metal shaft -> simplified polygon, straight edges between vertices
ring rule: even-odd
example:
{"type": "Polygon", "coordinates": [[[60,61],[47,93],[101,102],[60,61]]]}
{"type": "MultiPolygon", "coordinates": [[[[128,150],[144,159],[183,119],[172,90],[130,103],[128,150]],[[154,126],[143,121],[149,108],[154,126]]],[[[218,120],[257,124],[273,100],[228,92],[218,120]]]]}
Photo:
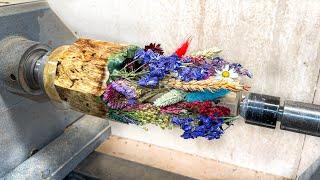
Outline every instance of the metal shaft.
{"type": "Polygon", "coordinates": [[[280,120],[280,128],[286,130],[307,134],[315,136],[320,136],[320,106],[318,105],[305,103],[301,102],[291,101],[285,101],[283,106],[280,106],[280,98],[278,97],[260,94],[254,93],[250,93],[242,102],[240,106],[240,115],[245,118],[246,123],[272,128],[276,128],[276,122],[280,120]]]}
{"type": "Polygon", "coordinates": [[[303,133],[316,136],[320,136],[320,106],[318,105],[299,102],[293,101],[285,101],[284,105],[283,112],[279,112],[281,115],[279,120],[281,123],[280,128],[286,130],[292,131],[300,133],[303,133]]]}

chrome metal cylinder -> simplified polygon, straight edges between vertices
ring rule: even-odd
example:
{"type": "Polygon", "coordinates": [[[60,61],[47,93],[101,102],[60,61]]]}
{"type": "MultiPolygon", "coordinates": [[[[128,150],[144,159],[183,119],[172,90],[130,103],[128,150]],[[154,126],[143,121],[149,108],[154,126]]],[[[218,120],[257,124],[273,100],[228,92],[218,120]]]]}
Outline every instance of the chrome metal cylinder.
{"type": "Polygon", "coordinates": [[[320,105],[311,104],[293,101],[285,101],[283,111],[280,119],[279,120],[281,123],[280,128],[286,130],[297,132],[299,133],[303,133],[316,136],[320,136],[320,105]]]}
{"type": "Polygon", "coordinates": [[[320,136],[320,105],[311,104],[307,103],[292,101],[285,101],[283,106],[280,106],[280,97],[266,95],[254,93],[250,93],[240,104],[240,115],[244,118],[246,123],[252,124],[265,127],[276,128],[276,122],[280,121],[280,129],[316,136],[320,136]]]}
{"type": "Polygon", "coordinates": [[[43,94],[43,90],[40,88],[38,76],[39,71],[37,71],[38,64],[43,56],[50,51],[50,48],[46,45],[41,44],[27,39],[23,37],[17,36],[10,36],[0,41],[0,79],[3,84],[9,91],[22,94],[37,95],[43,94]]]}
{"type": "Polygon", "coordinates": [[[271,128],[275,128],[278,117],[278,112],[280,108],[280,98],[278,97],[260,94],[254,93],[250,93],[240,104],[240,115],[245,118],[246,123],[262,126],[271,128]]]}

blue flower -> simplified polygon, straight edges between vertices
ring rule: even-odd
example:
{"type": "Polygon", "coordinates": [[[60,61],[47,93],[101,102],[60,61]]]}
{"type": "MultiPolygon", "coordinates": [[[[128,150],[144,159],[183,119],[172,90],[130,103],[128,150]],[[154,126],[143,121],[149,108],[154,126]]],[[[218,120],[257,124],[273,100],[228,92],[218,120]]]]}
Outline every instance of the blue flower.
{"type": "Polygon", "coordinates": [[[157,53],[155,53],[150,49],[149,48],[146,52],[142,49],[139,50],[135,52],[135,59],[141,59],[142,63],[146,65],[149,71],[149,72],[146,77],[140,79],[138,82],[141,86],[148,86],[147,84],[151,84],[150,86],[154,86],[158,84],[160,80],[161,80],[167,75],[180,69],[182,64],[178,56],[176,55],[164,56],[157,53]],[[151,80],[154,80],[151,82],[147,82],[151,80]]]}
{"type": "Polygon", "coordinates": [[[167,73],[164,67],[165,66],[159,66],[159,65],[155,63],[151,63],[149,66],[149,72],[150,70],[149,74],[150,76],[157,77],[161,79],[163,79],[167,73]]]}
{"type": "Polygon", "coordinates": [[[148,63],[152,61],[156,60],[160,57],[162,56],[158,54],[153,52],[151,49],[149,49],[145,52],[144,59],[143,63],[148,63]]]}
{"type": "Polygon", "coordinates": [[[146,64],[151,62],[152,61],[156,60],[160,57],[162,56],[157,53],[155,53],[150,49],[149,48],[146,52],[144,49],[141,49],[137,50],[135,54],[134,59],[141,59],[142,63],[146,64]]]}
{"type": "Polygon", "coordinates": [[[223,133],[223,131],[219,132],[213,132],[209,133],[206,137],[208,140],[219,139],[223,133]]]}
{"type": "Polygon", "coordinates": [[[184,139],[188,139],[193,138],[192,134],[190,133],[192,132],[185,132],[180,136],[184,138],[184,139]]]}
{"type": "Polygon", "coordinates": [[[138,80],[138,84],[141,86],[145,86],[154,87],[157,85],[158,85],[159,81],[158,77],[154,76],[156,77],[152,77],[148,75],[144,77],[142,77],[142,78],[138,80]]]}
{"type": "Polygon", "coordinates": [[[175,125],[179,125],[180,126],[182,122],[181,122],[180,118],[175,116],[176,117],[172,117],[171,122],[175,125]]]}
{"type": "Polygon", "coordinates": [[[192,129],[192,127],[190,123],[183,123],[182,125],[181,123],[181,128],[185,131],[191,131],[192,129]]]}
{"type": "Polygon", "coordinates": [[[134,59],[139,59],[142,58],[140,59],[144,58],[145,51],[142,49],[140,49],[136,51],[134,57],[134,59]]]}
{"type": "Polygon", "coordinates": [[[202,80],[208,77],[208,72],[205,68],[201,67],[183,67],[185,68],[180,68],[178,71],[178,78],[182,80],[183,81],[188,82],[192,80],[202,80]]]}
{"type": "Polygon", "coordinates": [[[199,116],[199,119],[206,128],[210,128],[212,125],[213,121],[210,117],[206,116],[201,116],[203,115],[199,116]]]}
{"type": "Polygon", "coordinates": [[[191,72],[193,78],[194,76],[194,79],[199,80],[201,80],[205,75],[204,74],[204,70],[203,70],[200,68],[193,68],[191,72]]]}
{"type": "Polygon", "coordinates": [[[141,78],[138,82],[139,85],[144,86],[154,86],[158,85],[159,81],[161,80],[167,75],[178,70],[181,66],[181,63],[179,57],[175,55],[165,56],[157,54],[159,53],[154,53],[150,48],[146,51],[142,50],[138,50],[135,55],[135,58],[143,60],[142,61],[142,63],[147,64],[147,65],[149,72],[145,77],[141,78]]]}
{"type": "Polygon", "coordinates": [[[191,118],[186,118],[182,120],[186,121],[184,122],[190,122],[188,123],[195,121],[191,118]]]}
{"type": "Polygon", "coordinates": [[[186,67],[179,70],[181,71],[178,71],[178,78],[182,80],[183,81],[184,81],[188,82],[192,80],[190,76],[189,75],[191,71],[191,68],[190,67],[186,67]]]}
{"type": "Polygon", "coordinates": [[[178,56],[176,55],[173,55],[166,57],[164,61],[166,69],[170,71],[178,70],[181,66],[182,64],[178,56]]]}
{"type": "Polygon", "coordinates": [[[223,123],[223,119],[221,118],[217,118],[214,120],[207,116],[199,116],[195,119],[189,118],[180,118],[176,116],[172,117],[171,121],[174,125],[178,125],[185,132],[180,136],[186,139],[201,137],[205,137],[209,140],[215,139],[219,139],[222,134],[223,134],[223,130],[221,127],[223,123]]]}
{"type": "Polygon", "coordinates": [[[134,59],[139,59],[144,57],[145,51],[143,49],[139,49],[135,52],[134,57],[134,59]]]}
{"type": "Polygon", "coordinates": [[[194,138],[200,137],[204,137],[206,133],[206,127],[203,125],[199,126],[195,127],[195,128],[191,133],[194,138]]]}

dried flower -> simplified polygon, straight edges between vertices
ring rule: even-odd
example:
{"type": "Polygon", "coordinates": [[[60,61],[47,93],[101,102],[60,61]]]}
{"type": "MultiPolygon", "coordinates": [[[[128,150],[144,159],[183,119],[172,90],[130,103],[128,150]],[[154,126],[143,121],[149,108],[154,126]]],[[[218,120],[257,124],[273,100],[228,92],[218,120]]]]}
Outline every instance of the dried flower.
{"type": "MultiPolygon", "coordinates": [[[[180,60],[179,59],[176,55],[166,56],[153,56],[139,55],[139,57],[143,57],[143,62],[146,63],[149,69],[149,73],[145,76],[138,80],[138,84],[141,86],[148,87],[154,87],[159,84],[159,80],[161,80],[167,75],[174,71],[178,70],[180,68],[181,64],[180,60]]],[[[152,51],[150,49],[146,52],[152,51]]]]}
{"type": "Polygon", "coordinates": [[[113,109],[121,109],[127,106],[131,106],[135,104],[136,104],[137,99],[141,93],[141,90],[138,90],[135,86],[130,84],[131,83],[125,80],[117,80],[108,85],[103,95],[102,99],[107,105],[113,109]]]}
{"type": "Polygon", "coordinates": [[[210,48],[205,50],[198,51],[190,54],[192,55],[190,56],[202,56],[206,58],[211,59],[216,56],[221,52],[222,52],[222,49],[215,47],[210,48]]]}
{"type": "Polygon", "coordinates": [[[134,124],[138,125],[139,123],[133,119],[123,115],[120,115],[122,114],[116,111],[109,111],[109,114],[108,114],[110,118],[116,121],[128,124],[134,124]]]}
{"type": "Polygon", "coordinates": [[[203,56],[186,56],[182,58],[181,61],[185,63],[191,63],[197,66],[198,66],[202,65],[206,63],[206,58],[203,56]]]}
{"type": "Polygon", "coordinates": [[[111,83],[111,87],[117,91],[118,92],[122,94],[127,98],[129,99],[133,99],[137,98],[138,95],[137,92],[136,88],[132,85],[131,85],[129,81],[123,80],[116,80],[111,83]]]}
{"type": "Polygon", "coordinates": [[[153,124],[161,127],[162,128],[170,127],[170,116],[162,113],[160,111],[158,108],[149,108],[147,109],[134,111],[128,112],[121,112],[125,115],[132,118],[136,121],[141,125],[149,124],[153,124]]]}
{"type": "Polygon", "coordinates": [[[237,79],[240,75],[253,76],[250,72],[237,63],[231,63],[216,55],[222,51],[218,47],[196,52],[188,56],[184,55],[187,51],[191,39],[189,38],[176,50],[174,54],[168,56],[164,55],[160,44],[152,43],[146,45],[144,49],[137,49],[137,47],[131,51],[127,51],[125,55],[111,57],[108,67],[111,72],[112,78],[105,91],[102,97],[103,102],[109,107],[108,113],[110,117],[120,122],[139,125],[152,124],[158,125],[162,128],[169,128],[175,125],[180,127],[184,132],[181,136],[186,139],[201,137],[208,139],[219,139],[223,133],[222,124],[228,125],[233,121],[235,117],[230,117],[230,108],[217,105],[213,102],[219,98],[224,96],[231,91],[237,92],[248,89],[237,79]],[[167,92],[155,100],[155,95],[163,92],[167,92]],[[153,104],[143,102],[153,102],[153,104]]]}
{"type": "Polygon", "coordinates": [[[220,89],[225,89],[236,92],[244,90],[247,90],[247,87],[241,85],[239,81],[229,82],[230,81],[221,80],[217,80],[213,77],[209,77],[208,79],[204,80],[197,81],[193,80],[188,82],[183,82],[183,81],[171,78],[172,79],[165,79],[161,81],[161,84],[169,88],[179,89],[185,91],[202,91],[206,90],[213,91],[220,89]]]}
{"type": "Polygon", "coordinates": [[[207,73],[206,69],[199,67],[184,67],[186,68],[181,68],[178,72],[178,78],[182,80],[183,81],[188,82],[194,80],[203,80],[207,78],[208,78],[208,71],[207,73]]]}
{"type": "Polygon", "coordinates": [[[229,67],[229,65],[225,65],[222,69],[221,71],[217,70],[215,75],[215,79],[218,80],[232,81],[231,82],[235,79],[239,77],[238,73],[236,73],[235,69],[229,67]]]}
{"type": "Polygon", "coordinates": [[[177,107],[181,108],[186,109],[195,113],[199,113],[199,114],[207,116],[213,119],[217,119],[215,118],[220,117],[230,116],[230,109],[227,107],[214,105],[212,102],[213,101],[207,101],[201,102],[197,101],[195,102],[185,102],[179,103],[178,102],[177,107]]]}
{"type": "Polygon", "coordinates": [[[179,102],[183,100],[184,100],[185,94],[183,91],[173,89],[168,92],[164,94],[160,97],[155,100],[154,105],[158,107],[162,107],[174,104],[179,102]]]}
{"type": "Polygon", "coordinates": [[[180,58],[185,55],[188,49],[190,43],[192,39],[190,36],[187,40],[185,40],[175,52],[176,55],[180,58]]]}
{"type": "Polygon", "coordinates": [[[164,52],[163,49],[162,49],[160,44],[153,43],[149,43],[151,44],[145,46],[144,51],[146,51],[150,49],[151,50],[156,53],[160,54],[161,56],[164,52]]]}
{"type": "Polygon", "coordinates": [[[209,63],[205,64],[205,67],[209,69],[209,74],[212,75],[216,73],[216,71],[220,71],[227,65],[229,65],[229,69],[233,69],[234,71],[240,75],[247,76],[250,78],[252,78],[252,73],[248,71],[249,70],[243,68],[241,64],[237,63],[231,63],[227,61],[220,57],[216,57],[212,59],[211,63],[209,63]]]}
{"type": "Polygon", "coordinates": [[[237,63],[230,63],[230,68],[234,69],[238,74],[249,77],[250,78],[252,78],[253,75],[252,74],[249,70],[243,68],[241,64],[237,63]]]}
{"type": "Polygon", "coordinates": [[[173,106],[164,106],[166,107],[161,107],[160,112],[169,114],[173,114],[178,115],[184,113],[188,112],[187,111],[181,108],[180,108],[173,106]]]}
{"type": "Polygon", "coordinates": [[[113,109],[121,109],[127,106],[128,104],[128,103],[127,99],[123,95],[118,92],[109,84],[106,89],[102,97],[103,102],[105,102],[107,106],[108,106],[113,109]]]}
{"type": "Polygon", "coordinates": [[[229,93],[231,91],[224,89],[219,89],[213,92],[208,90],[200,91],[190,92],[186,94],[185,98],[187,102],[202,101],[200,102],[207,101],[213,101],[219,98],[223,97],[229,93]]]}
{"type": "Polygon", "coordinates": [[[150,61],[154,61],[160,58],[161,56],[160,54],[156,53],[155,53],[150,49],[149,49],[146,51],[143,50],[145,49],[140,49],[138,50],[137,50],[135,54],[134,59],[140,59],[144,65],[145,64],[146,64],[150,62],[150,61]]]}
{"type": "Polygon", "coordinates": [[[138,84],[141,86],[148,87],[154,87],[158,85],[159,83],[159,78],[155,76],[153,77],[149,75],[147,75],[143,77],[138,80],[138,84]]]}
{"type": "Polygon", "coordinates": [[[171,121],[174,125],[178,125],[185,132],[180,136],[186,139],[190,139],[191,138],[193,139],[199,137],[204,137],[208,139],[209,140],[215,139],[219,139],[220,137],[223,133],[222,125],[223,123],[223,119],[219,119],[215,121],[213,121],[207,116],[199,116],[195,119],[189,118],[180,118],[176,116],[171,119],[171,121]]]}

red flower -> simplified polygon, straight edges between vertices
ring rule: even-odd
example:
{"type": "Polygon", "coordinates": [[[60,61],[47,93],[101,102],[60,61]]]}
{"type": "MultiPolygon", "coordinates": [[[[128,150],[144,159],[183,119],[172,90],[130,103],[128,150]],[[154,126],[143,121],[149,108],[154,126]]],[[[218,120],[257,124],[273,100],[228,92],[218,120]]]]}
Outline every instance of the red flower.
{"type": "Polygon", "coordinates": [[[216,119],[216,117],[220,117],[229,116],[231,111],[230,110],[228,107],[221,106],[215,105],[210,101],[199,102],[197,101],[195,102],[183,102],[176,105],[180,108],[181,108],[197,113],[208,116],[213,119],[216,119]]]}

